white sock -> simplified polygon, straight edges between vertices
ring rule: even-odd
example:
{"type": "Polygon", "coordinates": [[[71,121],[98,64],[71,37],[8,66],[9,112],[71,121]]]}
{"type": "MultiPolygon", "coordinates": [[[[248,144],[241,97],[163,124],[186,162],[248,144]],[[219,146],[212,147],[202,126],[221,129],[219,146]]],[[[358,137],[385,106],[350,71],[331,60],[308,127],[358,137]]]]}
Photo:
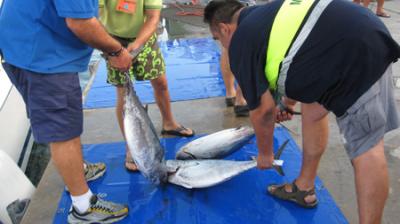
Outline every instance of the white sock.
{"type": "Polygon", "coordinates": [[[76,210],[80,213],[84,213],[85,212],[89,209],[90,205],[90,200],[93,194],[92,193],[90,189],[86,193],[78,196],[72,196],[71,194],[72,204],[76,210]]]}
{"type": "Polygon", "coordinates": [[[84,161],[83,166],[85,170],[87,167],[87,165],[84,161]]]}

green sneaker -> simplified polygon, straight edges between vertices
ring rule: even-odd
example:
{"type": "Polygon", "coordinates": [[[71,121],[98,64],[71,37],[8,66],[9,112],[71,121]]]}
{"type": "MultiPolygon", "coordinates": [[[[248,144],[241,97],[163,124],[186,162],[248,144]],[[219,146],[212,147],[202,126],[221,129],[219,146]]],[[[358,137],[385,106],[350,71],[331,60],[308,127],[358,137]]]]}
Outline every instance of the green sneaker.
{"type": "Polygon", "coordinates": [[[125,205],[119,204],[104,200],[100,198],[95,195],[93,195],[90,200],[90,206],[88,210],[83,213],[79,213],[72,205],[69,212],[68,217],[68,223],[73,224],[77,224],[77,223],[81,224],[98,223],[113,223],[123,219],[128,215],[128,207],[125,205]]]}
{"type": "Polygon", "coordinates": [[[105,164],[100,162],[98,163],[89,163],[85,161],[86,166],[84,170],[85,176],[86,181],[92,181],[97,179],[101,177],[105,173],[106,169],[106,168],[105,164]]]}

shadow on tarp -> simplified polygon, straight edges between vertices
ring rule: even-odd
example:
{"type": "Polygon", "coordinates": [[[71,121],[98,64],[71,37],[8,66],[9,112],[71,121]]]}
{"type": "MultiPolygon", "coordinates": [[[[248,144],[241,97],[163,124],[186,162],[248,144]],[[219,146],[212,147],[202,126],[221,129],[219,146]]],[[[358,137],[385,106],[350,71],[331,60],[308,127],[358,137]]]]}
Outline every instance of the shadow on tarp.
{"type": "MultiPolygon", "coordinates": [[[[301,154],[295,142],[283,128],[276,128],[274,138],[274,145],[275,151],[287,139],[291,139],[281,157],[285,162],[283,168],[286,174],[285,178],[280,176],[273,170],[261,171],[255,168],[239,175],[228,181],[213,187],[202,189],[187,189],[170,184],[162,187],[153,186],[140,173],[128,173],[124,168],[125,143],[113,143],[84,146],[84,156],[86,160],[93,162],[104,161],[107,166],[107,171],[104,177],[89,184],[92,191],[107,199],[122,203],[128,204],[130,211],[129,216],[118,223],[134,223],[191,224],[243,224],[247,223],[256,224],[280,223],[285,224],[305,224],[320,223],[329,224],[348,223],[319,178],[316,181],[316,192],[320,202],[316,209],[303,209],[291,203],[273,198],[266,194],[266,186],[272,183],[282,183],[286,181],[293,181],[299,172],[301,160],[301,154]]],[[[170,138],[160,140],[166,151],[166,159],[174,158],[175,153],[181,146],[199,136],[191,138],[170,138]]],[[[54,219],[54,223],[66,223],[67,215],[71,205],[71,201],[68,193],[63,192],[57,212],[54,219]]],[[[254,138],[249,144],[225,159],[238,160],[247,160],[257,154],[254,138]]]]}
{"type": "MultiPolygon", "coordinates": [[[[219,66],[220,51],[218,46],[212,38],[197,38],[195,39],[178,39],[172,41],[160,42],[160,47],[166,62],[166,71],[171,101],[180,101],[216,97],[225,95],[225,89],[219,66]]],[[[106,63],[103,59],[99,65],[95,79],[84,103],[84,108],[88,109],[114,107],[116,100],[116,92],[115,87],[106,83],[107,75],[106,63]]],[[[149,81],[137,81],[134,85],[136,91],[142,103],[155,103],[153,89],[149,81]]]]}

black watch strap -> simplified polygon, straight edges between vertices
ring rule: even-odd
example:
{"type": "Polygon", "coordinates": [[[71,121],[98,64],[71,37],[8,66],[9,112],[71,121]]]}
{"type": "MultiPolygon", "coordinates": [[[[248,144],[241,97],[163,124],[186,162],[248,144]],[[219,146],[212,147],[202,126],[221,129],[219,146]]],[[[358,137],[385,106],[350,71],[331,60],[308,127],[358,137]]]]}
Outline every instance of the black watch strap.
{"type": "Polygon", "coordinates": [[[107,53],[108,56],[114,57],[118,57],[122,52],[124,48],[123,47],[122,45],[121,48],[119,50],[112,52],[107,53]]]}

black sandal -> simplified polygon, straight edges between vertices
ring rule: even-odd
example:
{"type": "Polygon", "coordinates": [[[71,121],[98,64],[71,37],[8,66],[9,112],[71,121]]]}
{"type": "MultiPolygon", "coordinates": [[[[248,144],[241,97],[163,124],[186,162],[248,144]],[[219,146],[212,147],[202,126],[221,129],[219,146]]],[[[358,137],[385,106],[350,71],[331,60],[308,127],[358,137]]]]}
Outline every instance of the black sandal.
{"type": "Polygon", "coordinates": [[[233,107],[235,102],[235,99],[237,98],[233,97],[226,97],[225,100],[226,106],[229,107],[233,107]]]}
{"type": "Polygon", "coordinates": [[[238,117],[244,117],[249,116],[249,110],[248,105],[235,105],[234,108],[234,112],[237,118],[238,117]]]}
{"type": "Polygon", "coordinates": [[[295,181],[292,181],[294,182],[290,184],[288,183],[280,185],[272,185],[268,186],[267,191],[269,194],[277,198],[284,200],[291,201],[297,204],[302,207],[307,208],[312,208],[316,207],[318,203],[318,202],[317,198],[315,201],[311,202],[307,202],[305,201],[305,197],[313,195],[315,195],[315,188],[312,189],[308,191],[303,191],[299,189],[295,183],[295,181]],[[290,185],[292,190],[292,192],[287,192],[285,189],[286,185],[290,185]],[[274,190],[271,189],[274,188],[274,190]]]}

